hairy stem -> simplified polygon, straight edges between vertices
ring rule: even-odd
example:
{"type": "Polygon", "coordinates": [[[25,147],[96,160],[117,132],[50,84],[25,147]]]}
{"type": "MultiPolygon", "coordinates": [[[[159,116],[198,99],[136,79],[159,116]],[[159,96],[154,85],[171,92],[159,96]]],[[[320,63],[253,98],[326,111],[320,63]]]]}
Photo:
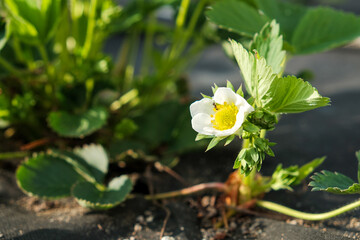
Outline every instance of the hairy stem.
{"type": "Polygon", "coordinates": [[[331,218],[351,210],[360,207],[360,200],[357,201],[346,205],[337,209],[328,212],[322,213],[307,213],[295,210],[272,202],[260,200],[256,201],[256,205],[269,210],[293,217],[305,220],[317,221],[331,218]]]}
{"type": "Polygon", "coordinates": [[[200,192],[205,190],[214,189],[221,191],[226,191],[227,187],[225,183],[217,182],[211,182],[209,183],[205,183],[196,185],[186,188],[176,191],[169,192],[150,195],[145,196],[146,201],[147,200],[154,200],[170,198],[184,196],[189,195],[200,192]]]}

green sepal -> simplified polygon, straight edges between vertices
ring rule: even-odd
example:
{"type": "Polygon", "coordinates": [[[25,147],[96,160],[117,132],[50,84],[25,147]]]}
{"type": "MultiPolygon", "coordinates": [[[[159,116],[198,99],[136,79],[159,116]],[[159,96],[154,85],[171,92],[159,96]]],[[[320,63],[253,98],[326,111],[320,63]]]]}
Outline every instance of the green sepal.
{"type": "Polygon", "coordinates": [[[227,81],[227,86],[226,84],[227,88],[228,88],[232,89],[235,93],[235,89],[231,82],[228,80],[227,81]]]}
{"type": "Polygon", "coordinates": [[[242,97],[244,97],[244,93],[242,89],[242,84],[241,84],[237,91],[235,92],[242,97]]]}
{"type": "Polygon", "coordinates": [[[200,93],[203,98],[206,98],[211,99],[213,98],[202,93],[200,93]]]}
{"type": "Polygon", "coordinates": [[[226,139],[226,141],[224,145],[225,146],[229,145],[235,138],[236,135],[234,134],[230,136],[226,139]]]}
{"type": "Polygon", "coordinates": [[[206,135],[202,134],[199,133],[199,135],[198,133],[195,139],[195,141],[197,141],[205,139],[213,138],[215,136],[210,135],[206,135]]]}
{"type": "Polygon", "coordinates": [[[227,137],[214,137],[210,142],[206,150],[206,152],[213,148],[214,147],[221,141],[227,137]]]}
{"type": "Polygon", "coordinates": [[[257,126],[262,129],[269,130],[273,130],[278,122],[277,116],[274,114],[264,109],[256,109],[256,110],[252,112],[247,116],[247,120],[251,123],[257,126]]]}
{"type": "Polygon", "coordinates": [[[212,91],[214,95],[216,91],[217,91],[218,87],[215,83],[213,88],[212,86],[212,91]]]}
{"type": "Polygon", "coordinates": [[[243,126],[243,129],[248,132],[251,133],[256,133],[260,131],[260,128],[253,124],[247,121],[245,121],[242,126],[243,126]]]}

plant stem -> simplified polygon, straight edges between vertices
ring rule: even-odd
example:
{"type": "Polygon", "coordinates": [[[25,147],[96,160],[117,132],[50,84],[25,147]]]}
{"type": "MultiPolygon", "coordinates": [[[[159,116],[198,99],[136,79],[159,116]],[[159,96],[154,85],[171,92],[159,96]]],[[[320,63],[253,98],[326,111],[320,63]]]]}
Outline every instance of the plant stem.
{"type": "Polygon", "coordinates": [[[284,206],[271,202],[267,201],[259,200],[256,203],[256,205],[269,210],[281,213],[285,215],[291,216],[297,218],[305,220],[317,221],[331,218],[351,210],[360,207],[360,200],[357,200],[357,201],[331,211],[323,213],[314,213],[316,214],[302,212],[288,208],[284,206]]]}
{"type": "Polygon", "coordinates": [[[94,32],[96,21],[96,14],[97,4],[97,0],[91,0],[89,13],[88,17],[87,28],[86,37],[82,52],[82,55],[84,59],[88,58],[92,45],[93,40],[94,32]]]}
{"type": "Polygon", "coordinates": [[[19,78],[21,77],[21,76],[16,68],[6,60],[0,56],[0,63],[6,70],[14,75],[19,78]]]}
{"type": "Polygon", "coordinates": [[[0,153],[0,160],[7,160],[17,158],[22,158],[30,155],[30,152],[24,151],[20,151],[16,152],[8,152],[0,153]]]}
{"type": "Polygon", "coordinates": [[[190,37],[193,33],[195,29],[196,25],[204,7],[207,1],[208,0],[200,0],[197,5],[194,12],[193,13],[189,23],[189,25],[185,32],[184,37],[182,37],[178,47],[177,48],[178,55],[182,52],[187,45],[188,42],[190,37]]]}
{"type": "Polygon", "coordinates": [[[184,196],[211,189],[215,189],[221,191],[226,191],[227,188],[225,183],[217,182],[211,182],[209,183],[205,183],[196,185],[186,188],[176,191],[169,192],[156,194],[152,195],[146,195],[145,198],[147,200],[154,200],[170,198],[184,196]]]}
{"type": "Polygon", "coordinates": [[[190,0],[182,0],[181,3],[178,15],[176,19],[176,25],[173,42],[171,49],[169,53],[168,61],[170,61],[176,56],[177,48],[177,43],[181,41],[180,38],[182,37],[180,36],[183,30],[183,28],[188,10],[190,2],[190,0]]]}

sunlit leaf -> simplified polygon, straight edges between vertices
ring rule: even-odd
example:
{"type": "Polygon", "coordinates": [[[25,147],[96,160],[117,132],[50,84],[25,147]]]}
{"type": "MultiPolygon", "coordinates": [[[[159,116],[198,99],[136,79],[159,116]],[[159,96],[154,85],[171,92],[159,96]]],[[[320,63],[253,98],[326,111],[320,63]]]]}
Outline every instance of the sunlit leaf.
{"type": "Polygon", "coordinates": [[[264,108],[274,113],[298,113],[314,109],[320,107],[327,106],[330,102],[329,98],[322,97],[315,88],[311,86],[311,84],[295,77],[296,76],[288,76],[281,78],[277,78],[272,82],[270,87],[264,99],[264,108]]]}
{"type": "Polygon", "coordinates": [[[125,200],[127,196],[132,190],[132,182],[127,176],[123,175],[123,176],[118,177],[111,180],[107,187],[103,186],[99,186],[95,184],[87,182],[80,182],[75,185],[72,190],[72,194],[81,205],[89,208],[96,209],[108,209],[113,207],[119,204],[125,200]]]}
{"type": "Polygon", "coordinates": [[[285,59],[286,53],[283,49],[283,39],[281,34],[280,36],[280,29],[278,24],[274,20],[270,23],[266,24],[262,30],[257,34],[256,33],[250,47],[251,50],[256,50],[260,56],[264,57],[266,61],[267,65],[271,66],[274,74],[279,74],[283,72],[283,68],[285,64],[285,59]]]}

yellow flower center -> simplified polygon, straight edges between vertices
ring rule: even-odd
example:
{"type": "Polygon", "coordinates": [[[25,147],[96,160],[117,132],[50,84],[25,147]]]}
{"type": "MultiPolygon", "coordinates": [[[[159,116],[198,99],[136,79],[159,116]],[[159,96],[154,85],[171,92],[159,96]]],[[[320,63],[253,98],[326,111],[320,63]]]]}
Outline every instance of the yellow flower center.
{"type": "Polygon", "coordinates": [[[235,124],[236,120],[236,116],[239,110],[238,109],[235,105],[234,103],[229,104],[225,102],[224,101],[224,105],[216,104],[214,108],[215,116],[211,115],[214,119],[210,122],[212,123],[214,128],[218,130],[224,130],[231,129],[235,124]]]}

